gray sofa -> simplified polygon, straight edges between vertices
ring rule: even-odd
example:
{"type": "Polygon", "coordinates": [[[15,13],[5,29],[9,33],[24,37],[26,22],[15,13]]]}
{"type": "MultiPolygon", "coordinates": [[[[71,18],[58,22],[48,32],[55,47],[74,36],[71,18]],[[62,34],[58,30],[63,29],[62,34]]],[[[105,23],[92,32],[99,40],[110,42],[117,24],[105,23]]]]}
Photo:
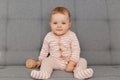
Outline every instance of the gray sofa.
{"type": "MultiPolygon", "coordinates": [[[[81,57],[82,57],[86,58],[88,62],[88,66],[93,68],[95,72],[93,78],[87,79],[90,80],[120,80],[120,0],[0,0],[0,80],[33,80],[30,76],[31,69],[26,69],[25,66],[25,60],[29,58],[36,59],[38,58],[40,49],[41,49],[43,39],[47,32],[51,31],[48,24],[49,20],[49,15],[51,10],[57,6],[63,6],[69,9],[71,13],[72,17],[72,24],[71,30],[72,30],[76,33],[81,45],[81,57]]],[[[67,73],[63,71],[54,71],[51,78],[47,80],[78,80],[74,78],[72,73],[67,73]]]]}

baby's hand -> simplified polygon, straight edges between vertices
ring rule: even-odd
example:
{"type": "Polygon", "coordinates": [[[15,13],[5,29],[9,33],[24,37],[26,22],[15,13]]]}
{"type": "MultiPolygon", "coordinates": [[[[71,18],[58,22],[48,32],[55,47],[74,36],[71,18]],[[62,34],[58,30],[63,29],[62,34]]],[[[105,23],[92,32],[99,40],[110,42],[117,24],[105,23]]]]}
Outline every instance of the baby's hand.
{"type": "Polygon", "coordinates": [[[36,68],[39,68],[42,62],[43,61],[37,61],[36,64],[36,68]]]}
{"type": "Polygon", "coordinates": [[[66,69],[67,72],[72,72],[74,70],[75,66],[75,62],[71,61],[67,64],[66,69]]]}

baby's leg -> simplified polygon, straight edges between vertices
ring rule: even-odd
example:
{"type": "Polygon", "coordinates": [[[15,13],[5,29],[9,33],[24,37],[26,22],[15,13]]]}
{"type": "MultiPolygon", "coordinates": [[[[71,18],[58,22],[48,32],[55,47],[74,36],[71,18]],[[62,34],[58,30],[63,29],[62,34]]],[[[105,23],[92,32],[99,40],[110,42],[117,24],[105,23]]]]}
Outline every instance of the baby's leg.
{"type": "Polygon", "coordinates": [[[53,59],[50,57],[47,58],[42,61],[42,63],[40,69],[40,71],[34,70],[31,72],[31,77],[37,79],[46,79],[50,78],[51,74],[53,70],[53,59]]]}
{"type": "Polygon", "coordinates": [[[53,65],[54,69],[61,70],[65,70],[67,62],[67,61],[62,60],[55,58],[54,59],[54,67],[53,65]]]}
{"type": "Polygon", "coordinates": [[[84,79],[89,78],[93,76],[93,70],[91,68],[87,68],[87,62],[84,58],[80,58],[80,59],[74,71],[74,77],[80,79],[84,79]]]}

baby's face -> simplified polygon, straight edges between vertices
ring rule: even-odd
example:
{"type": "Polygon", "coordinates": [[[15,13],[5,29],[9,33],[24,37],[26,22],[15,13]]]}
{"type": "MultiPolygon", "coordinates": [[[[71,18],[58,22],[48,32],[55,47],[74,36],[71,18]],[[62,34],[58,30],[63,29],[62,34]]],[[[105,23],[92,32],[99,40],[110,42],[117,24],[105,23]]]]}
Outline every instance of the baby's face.
{"type": "Polygon", "coordinates": [[[69,29],[71,25],[71,23],[69,19],[69,16],[67,14],[55,13],[57,14],[53,14],[51,17],[51,19],[50,23],[51,29],[54,34],[58,36],[61,36],[65,34],[65,32],[66,34],[69,29]]]}

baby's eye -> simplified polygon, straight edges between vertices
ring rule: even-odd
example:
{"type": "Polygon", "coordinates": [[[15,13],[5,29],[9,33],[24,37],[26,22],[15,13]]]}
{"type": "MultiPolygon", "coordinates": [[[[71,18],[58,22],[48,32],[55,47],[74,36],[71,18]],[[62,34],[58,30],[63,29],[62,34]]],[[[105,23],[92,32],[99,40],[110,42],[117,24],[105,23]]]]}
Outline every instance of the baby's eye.
{"type": "Polygon", "coordinates": [[[57,24],[57,22],[52,23],[55,24],[57,24]]]}
{"type": "Polygon", "coordinates": [[[67,24],[64,22],[62,22],[62,24],[67,24]]]}

